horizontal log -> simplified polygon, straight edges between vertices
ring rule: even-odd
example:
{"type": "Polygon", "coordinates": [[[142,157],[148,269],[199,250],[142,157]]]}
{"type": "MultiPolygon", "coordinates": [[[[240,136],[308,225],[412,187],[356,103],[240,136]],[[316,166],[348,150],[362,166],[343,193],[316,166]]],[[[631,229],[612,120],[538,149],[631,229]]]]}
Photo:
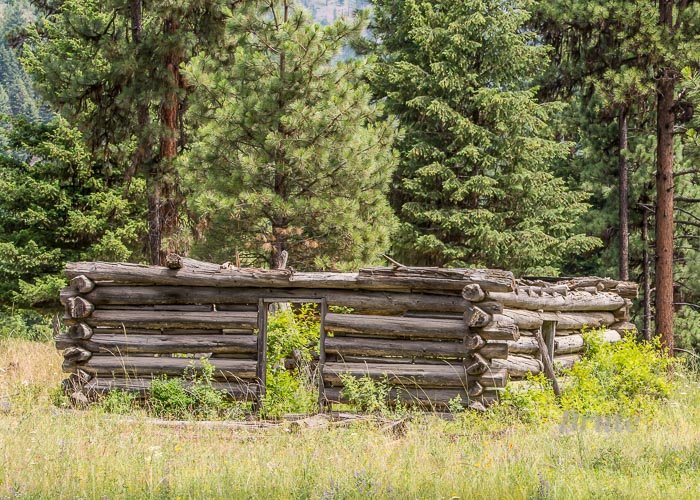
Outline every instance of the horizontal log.
{"type": "MultiPolygon", "coordinates": [[[[614,315],[609,312],[571,312],[567,313],[553,312],[539,312],[520,309],[521,310],[505,308],[502,315],[509,318],[522,330],[534,330],[541,327],[544,321],[557,321],[557,330],[579,330],[587,326],[593,328],[609,325],[615,322],[614,315]]],[[[495,314],[494,319],[498,320],[502,317],[495,314]]]]}
{"type": "Polygon", "coordinates": [[[461,342],[440,342],[374,339],[349,337],[328,337],[325,343],[325,350],[327,354],[334,354],[344,356],[382,356],[436,358],[457,358],[465,356],[466,352],[461,342]]]}
{"type": "Polygon", "coordinates": [[[392,337],[410,337],[440,339],[450,339],[461,340],[468,329],[463,320],[456,320],[421,318],[395,317],[330,313],[326,315],[325,326],[328,331],[392,337]]]}
{"type": "Polygon", "coordinates": [[[507,359],[503,360],[499,359],[492,360],[490,364],[491,368],[495,370],[506,370],[509,376],[518,378],[527,376],[530,373],[535,375],[541,372],[543,368],[541,360],[519,355],[510,355],[507,359]]]}
{"type": "Polygon", "coordinates": [[[555,355],[577,353],[583,351],[585,345],[584,341],[583,336],[579,334],[580,335],[571,335],[566,337],[556,338],[554,342],[555,349],[554,351],[555,355]]]}
{"type": "Polygon", "coordinates": [[[410,290],[461,291],[466,284],[477,283],[485,290],[504,291],[514,290],[514,282],[512,273],[487,270],[447,270],[448,278],[439,277],[445,274],[443,269],[430,272],[410,271],[390,275],[378,269],[362,270],[358,273],[331,273],[327,272],[301,273],[288,270],[230,269],[209,270],[205,269],[186,269],[172,270],[165,267],[159,267],[122,263],[80,262],[67,264],[65,272],[70,279],[81,274],[97,282],[110,282],[122,284],[159,285],[177,285],[231,287],[316,288],[380,290],[410,290]]]}
{"type": "Polygon", "coordinates": [[[68,336],[74,339],[89,339],[93,334],[93,329],[86,324],[81,322],[73,325],[69,327],[68,332],[68,336]]]}
{"type": "Polygon", "coordinates": [[[469,382],[478,381],[483,387],[503,387],[505,383],[505,371],[492,370],[478,377],[467,377],[462,366],[422,365],[373,364],[353,363],[325,363],[323,373],[324,383],[333,386],[343,386],[340,375],[344,373],[356,377],[368,376],[374,379],[385,380],[391,385],[404,385],[424,387],[467,387],[469,382]]]}
{"type": "Polygon", "coordinates": [[[581,360],[583,356],[580,354],[569,354],[567,355],[555,356],[553,361],[554,363],[555,369],[559,370],[571,368],[573,365],[581,360]]]}
{"type": "Polygon", "coordinates": [[[465,286],[471,284],[479,285],[483,291],[493,291],[506,292],[515,290],[515,279],[511,272],[498,270],[486,269],[433,268],[407,267],[396,268],[391,267],[360,269],[358,278],[361,282],[388,281],[399,281],[412,288],[420,285],[423,280],[432,280],[439,283],[441,288],[462,291],[465,286]]]}
{"type": "Polygon", "coordinates": [[[92,356],[91,352],[79,346],[74,345],[70,345],[65,347],[63,353],[65,360],[69,360],[75,363],[80,363],[89,360],[92,356]]]}
{"type": "Polygon", "coordinates": [[[636,324],[629,322],[617,322],[610,325],[609,328],[610,330],[614,330],[621,333],[628,332],[637,332],[636,324]]]}
{"type": "MultiPolygon", "coordinates": [[[[192,304],[217,304],[217,308],[223,304],[256,304],[259,298],[319,299],[326,298],[328,304],[334,306],[349,307],[358,312],[370,311],[379,314],[402,314],[408,311],[423,312],[444,312],[463,313],[469,304],[460,295],[443,295],[423,293],[402,293],[375,291],[361,291],[322,289],[299,289],[263,287],[227,288],[208,286],[162,286],[110,285],[102,284],[84,297],[97,306],[107,305],[192,304]]],[[[498,312],[499,304],[492,301],[479,305],[489,313],[498,312]]],[[[63,289],[62,294],[63,300],[75,294],[71,289],[63,289]]]]}
{"type": "MultiPolygon", "coordinates": [[[[169,311],[192,312],[214,312],[214,305],[198,305],[188,304],[184,305],[174,304],[167,304],[165,305],[111,305],[99,306],[99,310],[104,311],[108,310],[117,311],[131,311],[135,310],[144,311],[169,311]]],[[[253,308],[244,309],[249,312],[257,311],[257,306],[253,308]]]]}
{"type": "Polygon", "coordinates": [[[496,340],[518,340],[520,337],[519,327],[509,318],[496,315],[491,323],[482,328],[474,329],[470,330],[474,333],[479,335],[487,341],[496,340]]]}
{"type": "MultiPolygon", "coordinates": [[[[187,371],[201,371],[202,364],[200,360],[192,358],[146,357],[140,357],[128,356],[124,357],[108,356],[94,356],[89,360],[77,367],[92,375],[101,377],[128,378],[132,377],[153,378],[163,375],[172,376],[181,376],[187,371]]],[[[213,358],[207,361],[214,366],[214,378],[218,380],[225,380],[235,382],[239,379],[255,379],[257,361],[213,358]]]]}
{"type": "Polygon", "coordinates": [[[135,310],[125,311],[109,311],[97,310],[89,317],[82,321],[92,327],[102,326],[115,327],[134,327],[142,329],[203,329],[242,328],[257,327],[257,314],[244,312],[207,312],[145,311],[135,310]]]}
{"type": "MultiPolygon", "coordinates": [[[[83,386],[83,392],[90,398],[96,396],[103,395],[112,390],[119,390],[137,394],[141,397],[146,397],[150,391],[152,379],[94,378],[83,386]]],[[[225,393],[230,397],[241,400],[254,400],[258,391],[258,385],[254,383],[244,383],[212,382],[210,386],[214,389],[225,393]]],[[[186,389],[192,388],[192,381],[183,381],[183,384],[186,389]]]]}
{"type": "Polygon", "coordinates": [[[251,335],[172,335],[154,334],[144,335],[104,334],[97,330],[97,334],[93,335],[89,340],[75,340],[65,336],[60,336],[55,339],[58,350],[71,345],[77,345],[93,353],[104,353],[116,355],[139,353],[164,354],[171,353],[248,353],[252,354],[257,352],[257,336],[251,335]]]}
{"type": "Polygon", "coordinates": [[[574,291],[564,296],[545,296],[531,295],[522,291],[505,293],[499,292],[487,292],[488,299],[500,302],[507,308],[516,309],[524,309],[538,311],[560,311],[564,312],[573,311],[614,311],[625,305],[625,299],[614,293],[604,292],[594,294],[587,292],[574,291]]]}
{"type": "Polygon", "coordinates": [[[539,345],[533,334],[533,336],[522,336],[519,340],[515,341],[508,341],[509,349],[509,353],[514,354],[525,354],[536,355],[539,351],[539,345]]]}
{"type": "Polygon", "coordinates": [[[470,302],[481,302],[485,300],[486,295],[483,289],[477,284],[467,284],[462,290],[462,297],[466,300],[470,302]]]}
{"type": "MultiPolygon", "coordinates": [[[[456,388],[450,389],[437,389],[391,388],[388,393],[387,400],[392,401],[400,400],[404,404],[424,406],[436,408],[445,408],[453,401],[461,400],[462,405],[464,406],[473,401],[478,401],[486,404],[490,404],[498,400],[499,392],[497,389],[484,389],[479,386],[481,390],[476,394],[470,395],[471,389],[456,388]]],[[[347,404],[351,402],[339,387],[330,387],[325,389],[324,396],[328,403],[338,403],[347,404]]]]}
{"type": "MultiPolygon", "coordinates": [[[[404,313],[404,317],[418,318],[441,319],[455,320],[465,319],[465,313],[430,312],[423,312],[409,311],[404,313]]],[[[475,327],[483,327],[492,321],[492,315],[477,307],[472,307],[473,312],[470,317],[470,326],[475,327]]]]}

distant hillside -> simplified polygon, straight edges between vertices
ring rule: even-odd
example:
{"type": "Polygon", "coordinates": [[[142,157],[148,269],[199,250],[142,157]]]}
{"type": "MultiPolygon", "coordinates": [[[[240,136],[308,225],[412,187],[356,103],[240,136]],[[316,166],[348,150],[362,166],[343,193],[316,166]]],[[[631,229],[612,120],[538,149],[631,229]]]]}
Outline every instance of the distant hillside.
{"type": "Polygon", "coordinates": [[[33,89],[30,77],[25,73],[14,52],[8,42],[8,37],[12,36],[13,32],[28,22],[34,17],[28,2],[24,0],[9,1],[0,1],[0,113],[15,115],[22,115],[32,120],[38,120],[43,116],[41,106],[33,89]]]}
{"type": "Polygon", "coordinates": [[[301,4],[312,13],[315,19],[322,24],[327,24],[332,22],[338,17],[351,15],[355,10],[368,7],[370,4],[369,0],[300,0],[301,4]]]}

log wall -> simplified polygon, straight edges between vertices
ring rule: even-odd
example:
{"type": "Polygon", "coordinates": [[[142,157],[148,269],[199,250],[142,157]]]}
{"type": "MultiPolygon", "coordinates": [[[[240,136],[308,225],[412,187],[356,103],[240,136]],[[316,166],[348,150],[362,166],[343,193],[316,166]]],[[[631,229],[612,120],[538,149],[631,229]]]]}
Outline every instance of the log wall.
{"type": "Polygon", "coordinates": [[[257,401],[265,391],[265,312],[270,301],[321,302],[321,340],[316,361],[321,406],[345,402],[342,388],[345,375],[385,380],[391,387],[389,398],[432,408],[444,407],[458,395],[466,406],[479,407],[494,401],[509,379],[517,379],[542,370],[541,354],[534,333],[553,321],[557,332],[552,345],[555,365],[567,367],[581,357],[584,346],[581,330],[587,327],[606,328],[606,341],[615,342],[628,327],[630,299],[636,296],[636,284],[595,278],[551,282],[540,280],[516,280],[509,271],[396,267],[363,269],[356,273],[297,273],[285,270],[235,269],[169,255],[168,267],[104,263],[71,263],[65,269],[71,285],[60,292],[68,330],[56,339],[57,348],[64,352],[63,369],[71,374],[65,385],[70,392],[90,398],[116,388],[146,394],[153,377],[181,376],[201,369],[204,357],[213,365],[215,385],[233,398],[257,401]],[[343,313],[334,312],[333,306],[343,307],[343,313]]]}

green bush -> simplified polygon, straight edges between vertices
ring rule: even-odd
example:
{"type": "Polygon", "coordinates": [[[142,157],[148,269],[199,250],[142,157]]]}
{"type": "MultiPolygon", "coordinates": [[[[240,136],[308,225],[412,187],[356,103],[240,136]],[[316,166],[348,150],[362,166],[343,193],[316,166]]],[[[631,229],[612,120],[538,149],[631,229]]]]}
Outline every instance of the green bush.
{"type": "Polygon", "coordinates": [[[387,404],[390,387],[385,381],[381,381],[375,380],[367,376],[359,377],[355,377],[349,374],[343,373],[340,375],[343,386],[342,395],[347,398],[352,405],[359,411],[384,414],[390,413],[390,409],[387,404]]]}
{"type": "Polygon", "coordinates": [[[584,332],[586,350],[582,360],[570,369],[564,371],[564,378],[559,382],[563,387],[561,398],[555,397],[550,383],[543,374],[529,377],[523,388],[509,383],[495,411],[509,411],[522,421],[529,422],[559,418],[564,411],[582,415],[618,415],[627,416],[652,412],[658,408],[658,403],[669,398],[674,385],[669,370],[677,362],[662,352],[658,340],[650,343],[636,341],[633,335],[625,336],[619,343],[605,343],[599,331],[584,332]]]}
{"type": "Polygon", "coordinates": [[[121,414],[119,415],[126,414],[133,412],[137,407],[137,396],[134,394],[126,391],[118,390],[112,390],[105,395],[99,402],[98,407],[102,410],[108,413],[121,414]]]}
{"type": "Polygon", "coordinates": [[[48,342],[53,339],[53,335],[52,320],[51,316],[46,315],[30,310],[22,310],[8,309],[0,313],[0,339],[7,338],[15,338],[35,341],[48,342]]]}

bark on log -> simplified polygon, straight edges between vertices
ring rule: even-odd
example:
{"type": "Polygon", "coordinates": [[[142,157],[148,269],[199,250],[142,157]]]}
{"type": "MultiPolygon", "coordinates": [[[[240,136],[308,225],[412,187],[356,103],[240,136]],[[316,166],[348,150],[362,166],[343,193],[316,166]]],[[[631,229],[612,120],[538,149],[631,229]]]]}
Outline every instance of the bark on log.
{"type": "MultiPolygon", "coordinates": [[[[257,304],[258,298],[307,299],[317,299],[326,298],[329,305],[353,308],[357,312],[371,311],[380,314],[403,314],[408,311],[427,312],[463,313],[469,304],[458,295],[419,294],[372,291],[359,291],[324,289],[296,289],[263,287],[227,288],[207,286],[157,286],[111,285],[102,284],[84,297],[97,306],[110,305],[190,304],[257,304]]],[[[503,307],[493,301],[479,305],[488,313],[500,312],[503,307]]],[[[61,295],[65,297],[76,292],[64,288],[61,295]]]]}
{"type": "MultiPolygon", "coordinates": [[[[146,311],[170,311],[193,312],[214,312],[213,305],[179,305],[171,304],[169,305],[112,305],[100,306],[98,310],[105,311],[131,311],[135,310],[146,311]]],[[[255,307],[253,311],[258,310],[255,307]]],[[[251,311],[251,308],[246,310],[251,311]]]]}
{"type": "Polygon", "coordinates": [[[88,293],[95,288],[95,283],[84,275],[80,275],[75,277],[70,280],[70,288],[79,293],[83,294],[88,293]]]}
{"type": "Polygon", "coordinates": [[[493,292],[488,292],[487,297],[503,304],[506,308],[517,309],[524,309],[538,311],[614,311],[625,305],[624,299],[615,293],[603,292],[596,294],[585,292],[574,291],[565,296],[537,296],[518,291],[509,293],[493,292]]]}
{"type": "MultiPolygon", "coordinates": [[[[107,311],[98,310],[83,321],[93,327],[101,326],[112,327],[129,327],[143,329],[192,329],[255,328],[257,321],[257,314],[253,313],[219,312],[202,313],[198,312],[152,311],[107,311]]],[[[71,321],[68,317],[65,321],[71,321]]]]}
{"type": "Polygon", "coordinates": [[[119,355],[137,353],[164,354],[171,353],[224,353],[229,354],[244,353],[255,354],[257,350],[257,336],[251,335],[165,335],[159,334],[143,335],[103,334],[99,331],[89,340],[79,341],[63,336],[56,337],[57,349],[65,348],[70,345],[77,345],[93,353],[119,355]]]}
{"type": "MultiPolygon", "coordinates": [[[[603,326],[610,325],[615,322],[614,315],[609,312],[572,312],[568,313],[548,312],[539,312],[526,310],[504,309],[503,316],[509,318],[514,321],[521,330],[535,330],[542,326],[544,321],[557,321],[557,330],[579,330],[586,326],[597,328],[603,326]]],[[[498,320],[503,317],[495,314],[494,319],[498,320]]]]}
{"type": "Polygon", "coordinates": [[[171,270],[164,267],[160,267],[121,263],[117,264],[81,262],[66,264],[66,275],[71,278],[82,274],[97,282],[114,282],[122,284],[211,286],[222,287],[266,287],[325,288],[369,290],[433,290],[441,292],[448,290],[460,292],[466,284],[475,283],[480,284],[484,290],[503,291],[514,291],[514,282],[512,273],[488,270],[434,270],[430,272],[415,271],[410,267],[408,271],[397,274],[387,273],[377,269],[363,270],[358,273],[295,273],[290,270],[224,269],[215,271],[206,269],[189,269],[171,270]],[[441,279],[440,275],[449,275],[441,279]]]}
{"type": "Polygon", "coordinates": [[[331,362],[324,365],[323,379],[325,384],[332,386],[343,386],[340,374],[344,373],[356,377],[368,376],[374,379],[386,379],[390,385],[429,387],[467,387],[469,382],[478,381],[483,387],[505,387],[506,373],[502,370],[492,370],[478,377],[466,377],[463,366],[421,365],[373,364],[351,363],[335,363],[331,362]]]}
{"type": "Polygon", "coordinates": [[[490,367],[489,360],[485,359],[484,357],[477,353],[473,353],[469,355],[465,361],[465,369],[466,373],[470,376],[479,376],[488,371],[490,367]]]}
{"type": "Polygon", "coordinates": [[[73,345],[66,347],[63,353],[64,359],[69,360],[75,363],[80,363],[88,360],[92,357],[92,353],[84,348],[73,345]]]}
{"type": "MultiPolygon", "coordinates": [[[[90,398],[100,395],[103,395],[112,390],[120,390],[134,393],[142,397],[146,396],[150,390],[152,379],[94,378],[83,386],[83,391],[90,398]]],[[[254,400],[258,390],[257,384],[251,383],[219,382],[212,382],[211,387],[216,390],[224,392],[230,397],[241,400],[254,400]]],[[[192,386],[192,382],[184,381],[183,384],[187,390],[192,386]]]]}
{"type": "Polygon", "coordinates": [[[509,376],[519,378],[527,376],[528,373],[535,375],[542,371],[542,363],[540,360],[529,357],[516,355],[510,355],[506,360],[496,359],[492,360],[490,364],[492,370],[506,370],[509,376]]]}
{"type": "MultiPolygon", "coordinates": [[[[200,360],[191,358],[143,357],[137,357],[93,356],[89,361],[77,367],[94,376],[121,378],[139,377],[146,378],[153,378],[161,375],[174,376],[182,376],[186,370],[201,370],[202,365],[200,360]]],[[[235,382],[239,379],[255,379],[257,361],[213,358],[207,361],[214,366],[214,379],[235,382]]],[[[70,370],[74,367],[66,367],[70,370]]]]}

